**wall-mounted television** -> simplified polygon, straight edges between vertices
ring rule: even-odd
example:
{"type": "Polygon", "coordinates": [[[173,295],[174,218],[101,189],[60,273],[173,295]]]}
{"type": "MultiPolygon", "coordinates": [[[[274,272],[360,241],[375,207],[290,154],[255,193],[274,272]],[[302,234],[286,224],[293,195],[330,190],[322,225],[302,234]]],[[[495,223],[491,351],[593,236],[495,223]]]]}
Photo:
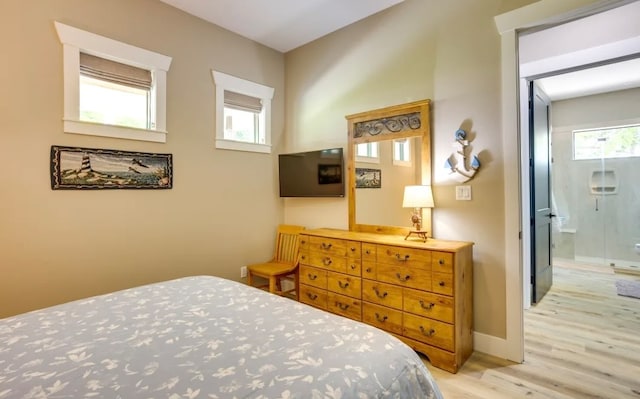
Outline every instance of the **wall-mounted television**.
{"type": "Polygon", "coordinates": [[[283,154],[279,154],[279,177],[280,197],[345,197],[343,152],[342,148],[326,149],[306,152],[283,154]]]}

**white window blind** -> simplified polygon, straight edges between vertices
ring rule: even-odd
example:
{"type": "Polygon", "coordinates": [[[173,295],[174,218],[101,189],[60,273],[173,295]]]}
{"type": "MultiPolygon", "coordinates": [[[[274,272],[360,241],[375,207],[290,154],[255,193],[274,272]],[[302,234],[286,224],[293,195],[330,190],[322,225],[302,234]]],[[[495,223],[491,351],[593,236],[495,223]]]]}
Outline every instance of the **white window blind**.
{"type": "Polygon", "coordinates": [[[224,99],[225,107],[249,112],[258,113],[262,112],[262,99],[254,97],[243,94],[225,90],[224,93],[224,99]]]}
{"type": "Polygon", "coordinates": [[[152,76],[151,71],[133,66],[124,64],[103,58],[80,52],[80,72],[82,75],[113,83],[141,89],[150,90],[152,86],[152,76]]]}

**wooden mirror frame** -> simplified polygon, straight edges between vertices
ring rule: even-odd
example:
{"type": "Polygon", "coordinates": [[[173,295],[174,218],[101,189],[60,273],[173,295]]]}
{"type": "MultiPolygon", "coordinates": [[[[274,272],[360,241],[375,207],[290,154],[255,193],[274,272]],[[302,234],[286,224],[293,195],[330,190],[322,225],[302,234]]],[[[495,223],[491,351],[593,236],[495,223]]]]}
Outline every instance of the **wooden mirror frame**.
{"type": "MultiPolygon", "coordinates": [[[[431,144],[430,121],[430,100],[426,99],[418,101],[345,116],[348,122],[348,131],[347,166],[349,198],[348,197],[349,231],[372,232],[390,234],[405,234],[409,231],[410,227],[387,226],[356,224],[356,199],[355,156],[355,145],[364,143],[413,137],[421,137],[421,185],[431,185],[431,144]]],[[[432,208],[424,208],[423,213],[423,226],[428,232],[428,236],[432,237],[432,208]]]]}

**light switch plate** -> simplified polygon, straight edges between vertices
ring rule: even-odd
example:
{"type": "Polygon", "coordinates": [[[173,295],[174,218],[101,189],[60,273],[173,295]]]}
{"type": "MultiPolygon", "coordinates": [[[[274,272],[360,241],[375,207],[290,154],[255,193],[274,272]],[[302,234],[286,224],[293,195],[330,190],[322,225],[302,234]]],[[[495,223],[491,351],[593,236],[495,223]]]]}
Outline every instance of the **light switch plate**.
{"type": "Polygon", "coordinates": [[[471,200],[471,186],[469,185],[466,185],[462,186],[456,186],[456,200],[471,200]]]}

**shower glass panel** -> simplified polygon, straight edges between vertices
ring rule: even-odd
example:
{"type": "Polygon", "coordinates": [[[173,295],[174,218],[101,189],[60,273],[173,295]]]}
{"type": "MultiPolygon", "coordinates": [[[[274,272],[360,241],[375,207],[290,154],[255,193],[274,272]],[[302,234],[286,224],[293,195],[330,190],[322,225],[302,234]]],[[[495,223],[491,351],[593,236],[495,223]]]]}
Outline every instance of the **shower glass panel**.
{"type": "Polygon", "coordinates": [[[640,248],[636,249],[636,244],[640,244],[640,146],[640,125],[634,125],[588,130],[573,131],[573,164],[578,169],[574,171],[575,181],[571,182],[576,221],[574,260],[583,262],[624,267],[640,264],[640,248]]]}

